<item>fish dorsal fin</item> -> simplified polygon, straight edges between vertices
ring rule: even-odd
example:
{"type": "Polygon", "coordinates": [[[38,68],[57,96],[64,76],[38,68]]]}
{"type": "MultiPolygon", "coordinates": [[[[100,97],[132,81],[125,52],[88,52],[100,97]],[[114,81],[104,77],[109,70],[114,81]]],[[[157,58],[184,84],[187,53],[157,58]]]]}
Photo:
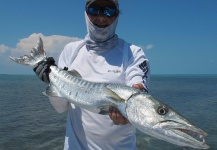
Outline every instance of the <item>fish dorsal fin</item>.
{"type": "Polygon", "coordinates": [[[47,88],[43,93],[44,95],[54,97],[62,97],[58,91],[54,86],[48,86],[47,88]]]}
{"type": "Polygon", "coordinates": [[[82,78],[82,77],[76,70],[73,70],[69,71],[69,74],[73,75],[71,76],[82,78]]]}
{"type": "Polygon", "coordinates": [[[122,102],[126,101],[123,99],[113,91],[106,86],[103,88],[105,95],[106,93],[107,97],[111,98],[114,103],[122,102]]]}

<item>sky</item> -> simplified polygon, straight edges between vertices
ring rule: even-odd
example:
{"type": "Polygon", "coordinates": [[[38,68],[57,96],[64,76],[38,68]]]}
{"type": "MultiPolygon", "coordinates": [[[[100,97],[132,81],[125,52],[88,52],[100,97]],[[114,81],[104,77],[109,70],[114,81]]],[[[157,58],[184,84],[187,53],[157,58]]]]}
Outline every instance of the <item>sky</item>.
{"type": "MultiPolygon", "coordinates": [[[[141,47],[144,51],[149,60],[151,69],[151,74],[217,74],[217,0],[119,0],[121,13],[119,17],[119,22],[116,31],[119,37],[130,43],[141,47]]],[[[53,56],[57,62],[58,57],[66,44],[70,42],[84,38],[87,33],[84,15],[84,10],[85,0],[5,0],[1,0],[0,5],[0,74],[34,74],[31,68],[14,63],[9,58],[9,56],[16,57],[29,54],[32,48],[36,46],[39,36],[44,42],[45,50],[48,56],[53,56]]]]}

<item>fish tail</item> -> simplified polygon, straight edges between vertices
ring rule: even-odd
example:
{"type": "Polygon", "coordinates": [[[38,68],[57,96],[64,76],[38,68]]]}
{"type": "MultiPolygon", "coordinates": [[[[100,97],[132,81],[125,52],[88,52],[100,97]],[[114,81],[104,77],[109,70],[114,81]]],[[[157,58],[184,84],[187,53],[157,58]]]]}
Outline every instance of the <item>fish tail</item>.
{"type": "Polygon", "coordinates": [[[38,63],[46,59],[47,58],[46,55],[45,50],[44,52],[43,42],[41,38],[39,36],[39,39],[37,45],[33,48],[32,49],[30,55],[26,55],[16,58],[14,57],[10,57],[10,59],[17,63],[25,65],[32,67],[33,67],[38,63]]]}

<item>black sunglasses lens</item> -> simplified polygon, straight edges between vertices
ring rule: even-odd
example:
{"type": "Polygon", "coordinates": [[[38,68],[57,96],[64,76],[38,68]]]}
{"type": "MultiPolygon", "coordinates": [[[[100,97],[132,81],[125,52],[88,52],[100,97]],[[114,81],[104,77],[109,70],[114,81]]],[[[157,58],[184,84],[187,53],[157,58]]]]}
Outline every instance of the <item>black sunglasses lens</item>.
{"type": "Polygon", "coordinates": [[[94,16],[99,15],[102,10],[103,12],[103,14],[108,17],[111,17],[116,15],[117,13],[116,14],[117,10],[115,8],[105,7],[106,8],[94,7],[88,7],[86,11],[87,11],[87,13],[94,16]]]}
{"type": "Polygon", "coordinates": [[[116,9],[107,7],[105,7],[104,11],[104,15],[108,16],[109,17],[115,16],[116,14],[116,9]]]}
{"type": "Polygon", "coordinates": [[[93,7],[89,7],[88,9],[87,7],[87,13],[91,15],[99,15],[100,11],[100,8],[93,7]]]}

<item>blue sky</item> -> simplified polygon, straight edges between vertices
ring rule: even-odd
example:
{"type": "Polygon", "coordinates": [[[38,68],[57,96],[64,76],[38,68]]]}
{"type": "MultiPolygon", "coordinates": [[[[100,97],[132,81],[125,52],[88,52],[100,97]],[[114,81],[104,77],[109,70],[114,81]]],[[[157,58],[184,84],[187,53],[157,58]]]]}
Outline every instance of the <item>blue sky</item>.
{"type": "MultiPolygon", "coordinates": [[[[124,39],[129,42],[142,47],[150,61],[151,69],[151,74],[217,74],[217,0],[127,0],[119,0],[121,13],[117,29],[117,33],[119,37],[124,39]]],[[[67,43],[71,41],[83,38],[86,34],[86,26],[84,18],[84,8],[85,0],[34,0],[1,0],[0,9],[0,74],[33,74],[32,69],[15,63],[9,60],[9,56],[20,56],[26,54],[36,45],[39,36],[43,38],[45,48],[48,54],[52,56],[57,60],[59,54],[67,43]]]]}

